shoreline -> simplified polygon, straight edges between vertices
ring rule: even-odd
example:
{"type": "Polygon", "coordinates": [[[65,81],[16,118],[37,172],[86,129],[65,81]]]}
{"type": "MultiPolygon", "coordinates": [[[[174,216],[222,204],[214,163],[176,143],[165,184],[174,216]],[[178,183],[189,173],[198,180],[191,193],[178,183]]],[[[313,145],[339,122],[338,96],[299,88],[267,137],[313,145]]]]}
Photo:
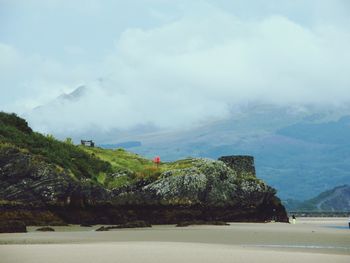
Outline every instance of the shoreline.
{"type": "Polygon", "coordinates": [[[242,248],[259,249],[273,251],[288,251],[329,254],[350,255],[350,230],[337,227],[347,224],[346,218],[297,218],[297,225],[282,223],[232,223],[228,226],[202,225],[196,225],[184,227],[176,227],[173,225],[154,225],[150,228],[115,229],[104,232],[94,231],[101,225],[97,225],[90,227],[82,227],[77,225],[65,226],[54,226],[55,232],[40,232],[34,231],[40,227],[35,226],[29,227],[27,233],[0,234],[0,247],[7,246],[16,246],[39,245],[43,246],[50,245],[59,245],[70,244],[78,245],[119,244],[127,242],[132,246],[139,242],[172,243],[196,244],[230,246],[242,248]]]}

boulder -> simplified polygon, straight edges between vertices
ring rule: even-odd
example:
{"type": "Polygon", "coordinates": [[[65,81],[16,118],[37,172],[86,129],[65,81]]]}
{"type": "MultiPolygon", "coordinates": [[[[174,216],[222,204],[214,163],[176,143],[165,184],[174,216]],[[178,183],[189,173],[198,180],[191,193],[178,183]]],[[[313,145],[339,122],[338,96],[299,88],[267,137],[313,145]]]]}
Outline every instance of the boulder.
{"type": "Polygon", "coordinates": [[[102,226],[95,230],[96,231],[108,231],[112,229],[132,228],[139,228],[152,227],[152,225],[146,222],[141,220],[137,220],[137,221],[128,222],[126,223],[113,226],[102,226]]]}
{"type": "Polygon", "coordinates": [[[36,229],[36,231],[47,232],[53,232],[56,230],[50,227],[42,227],[40,228],[36,229]]]}
{"type": "Polygon", "coordinates": [[[199,220],[195,221],[186,221],[180,222],[175,226],[178,227],[185,227],[193,225],[214,225],[223,226],[227,226],[231,225],[227,223],[222,221],[208,221],[199,220]]]}

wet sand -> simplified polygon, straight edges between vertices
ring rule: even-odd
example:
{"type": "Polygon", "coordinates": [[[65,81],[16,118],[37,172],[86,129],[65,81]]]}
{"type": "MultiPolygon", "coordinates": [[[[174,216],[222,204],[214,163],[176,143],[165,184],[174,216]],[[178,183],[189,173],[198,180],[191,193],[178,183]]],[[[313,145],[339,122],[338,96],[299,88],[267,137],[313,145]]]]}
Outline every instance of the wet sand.
{"type": "Polygon", "coordinates": [[[99,226],[89,227],[72,226],[68,227],[54,227],[57,232],[35,232],[36,227],[29,227],[29,233],[0,234],[0,263],[33,262],[37,263],[46,262],[155,262],[259,262],[350,262],[350,231],[347,227],[347,218],[299,218],[296,225],[281,223],[269,223],[265,224],[251,223],[232,223],[228,226],[193,226],[182,228],[164,225],[145,229],[125,229],[106,232],[97,232],[93,231],[99,226]]]}

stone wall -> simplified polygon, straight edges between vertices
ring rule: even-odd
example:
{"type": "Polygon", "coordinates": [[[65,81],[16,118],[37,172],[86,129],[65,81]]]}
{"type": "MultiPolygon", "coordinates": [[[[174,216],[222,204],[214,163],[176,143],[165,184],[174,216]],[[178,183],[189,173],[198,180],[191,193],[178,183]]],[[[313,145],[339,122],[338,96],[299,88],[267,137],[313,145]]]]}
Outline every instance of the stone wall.
{"type": "Polygon", "coordinates": [[[236,172],[238,176],[239,176],[245,173],[250,173],[255,176],[256,175],[254,161],[254,157],[252,156],[237,155],[234,155],[230,156],[223,156],[218,159],[218,160],[222,161],[236,172]]]}

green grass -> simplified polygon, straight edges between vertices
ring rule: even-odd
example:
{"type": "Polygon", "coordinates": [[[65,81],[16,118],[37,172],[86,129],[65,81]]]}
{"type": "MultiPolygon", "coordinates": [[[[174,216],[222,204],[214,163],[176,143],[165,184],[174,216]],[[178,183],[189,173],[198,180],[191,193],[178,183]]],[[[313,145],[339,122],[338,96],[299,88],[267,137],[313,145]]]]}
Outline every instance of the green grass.
{"type": "Polygon", "coordinates": [[[111,164],[113,170],[123,170],[127,169],[131,172],[135,173],[135,175],[140,177],[147,176],[154,171],[162,172],[167,170],[184,168],[191,167],[194,159],[186,159],[178,161],[172,162],[162,162],[157,166],[152,160],[148,159],[136,154],[132,153],[120,148],[118,149],[105,149],[97,147],[92,147],[80,146],[78,147],[93,156],[101,159],[111,164]]]}
{"type": "Polygon", "coordinates": [[[151,160],[127,151],[123,149],[106,149],[95,147],[77,146],[82,150],[92,156],[100,159],[109,163],[112,167],[113,172],[118,175],[117,177],[102,175],[98,175],[97,181],[110,189],[130,184],[138,180],[145,179],[158,179],[162,172],[169,170],[191,167],[193,163],[193,159],[186,159],[174,162],[161,162],[158,166],[151,160]]]}
{"type": "Polygon", "coordinates": [[[110,189],[127,185],[142,179],[149,179],[156,180],[164,171],[191,167],[193,164],[193,159],[186,159],[174,162],[162,162],[158,165],[154,164],[152,160],[143,157],[133,153],[128,152],[123,149],[104,149],[96,147],[74,146],[69,138],[64,142],[57,140],[51,135],[44,135],[32,131],[25,120],[14,114],[8,114],[0,111],[0,150],[4,150],[4,148],[14,147],[25,153],[32,154],[36,159],[56,165],[57,169],[64,171],[77,180],[84,178],[103,185],[110,189]]]}
{"type": "Polygon", "coordinates": [[[117,172],[124,172],[128,174],[132,175],[136,177],[144,177],[148,175],[147,170],[148,169],[155,166],[152,161],[135,154],[128,152],[123,149],[114,149],[116,150],[109,149],[105,149],[94,147],[78,146],[78,148],[89,154],[91,157],[98,158],[109,163],[112,167],[112,171],[117,172]]]}
{"type": "Polygon", "coordinates": [[[33,155],[38,159],[55,165],[65,170],[70,174],[79,179],[81,178],[96,179],[100,172],[111,173],[112,169],[111,165],[107,162],[88,154],[77,147],[69,143],[65,143],[55,139],[53,136],[49,135],[45,136],[39,133],[32,131],[28,126],[26,121],[18,117],[17,115],[0,112],[0,148],[13,147],[19,149],[23,152],[27,152],[33,155]]]}
{"type": "Polygon", "coordinates": [[[129,176],[124,175],[116,178],[114,178],[111,180],[107,180],[105,184],[106,187],[110,189],[118,188],[121,187],[129,185],[136,181],[136,180],[129,177],[129,176]]]}

